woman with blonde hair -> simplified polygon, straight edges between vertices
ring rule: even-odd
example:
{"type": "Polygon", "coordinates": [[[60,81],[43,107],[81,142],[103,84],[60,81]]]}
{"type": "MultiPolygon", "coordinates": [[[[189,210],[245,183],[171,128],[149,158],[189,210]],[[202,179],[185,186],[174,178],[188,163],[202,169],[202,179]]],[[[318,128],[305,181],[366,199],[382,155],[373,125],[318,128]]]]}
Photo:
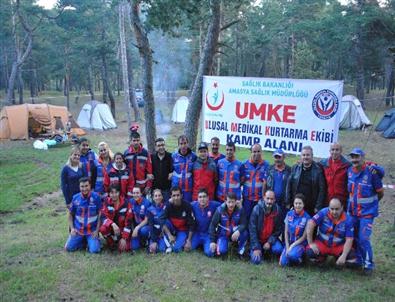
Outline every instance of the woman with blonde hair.
{"type": "Polygon", "coordinates": [[[107,142],[100,142],[98,145],[99,156],[97,160],[95,160],[95,166],[93,176],[94,191],[100,194],[101,197],[106,197],[107,193],[106,195],[104,184],[104,179],[107,172],[113,161],[113,154],[107,142]]]}
{"type": "Polygon", "coordinates": [[[87,176],[86,171],[84,164],[80,162],[80,158],[81,154],[79,146],[74,146],[71,150],[70,155],[66,163],[61,172],[61,187],[65,200],[67,207],[69,207],[71,203],[73,196],[74,195],[80,192],[79,183],[79,178],[87,176]]]}

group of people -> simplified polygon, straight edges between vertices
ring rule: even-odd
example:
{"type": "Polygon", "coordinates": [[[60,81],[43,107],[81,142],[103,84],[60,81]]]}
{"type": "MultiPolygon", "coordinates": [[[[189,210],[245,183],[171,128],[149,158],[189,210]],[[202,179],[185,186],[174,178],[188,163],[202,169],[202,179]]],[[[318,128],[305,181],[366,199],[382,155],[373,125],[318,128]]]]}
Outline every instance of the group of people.
{"type": "Polygon", "coordinates": [[[336,264],[361,266],[368,275],[374,267],[372,246],[370,240],[374,218],[378,215],[378,202],[383,196],[382,178],[385,170],[375,163],[365,161],[365,152],[358,147],[349,152],[350,162],[342,154],[342,146],[336,142],[330,146],[330,157],[317,163],[313,159],[313,149],[309,146],[303,147],[300,161],[291,168],[285,162],[285,152],[279,148],[273,152],[274,164],[270,165],[263,157],[261,144],[254,144],[250,149],[250,158],[243,163],[235,158],[236,149],[233,142],[227,142],[224,155],[219,152],[220,140],[214,136],[209,145],[203,142],[198,145],[196,154],[190,149],[187,137],[183,135],[178,138],[178,150],[172,154],[166,151],[165,139],[159,137],[155,142],[155,153],[151,154],[141,145],[139,132],[132,130],[130,136],[130,146],[122,153],[112,153],[108,145],[103,142],[98,145],[99,156],[91,150],[87,139],[82,138],[72,151],[70,157],[61,174],[61,186],[69,212],[69,222],[70,234],[65,246],[67,251],[73,251],[87,246],[90,253],[99,253],[101,246],[99,237],[104,238],[108,247],[123,252],[146,248],[149,253],[190,251],[201,247],[208,257],[227,255],[230,243],[235,243],[239,257],[249,256],[252,263],[259,264],[263,259],[278,257],[281,266],[296,265],[307,259],[314,263],[322,263],[328,255],[336,257],[336,264]]]}

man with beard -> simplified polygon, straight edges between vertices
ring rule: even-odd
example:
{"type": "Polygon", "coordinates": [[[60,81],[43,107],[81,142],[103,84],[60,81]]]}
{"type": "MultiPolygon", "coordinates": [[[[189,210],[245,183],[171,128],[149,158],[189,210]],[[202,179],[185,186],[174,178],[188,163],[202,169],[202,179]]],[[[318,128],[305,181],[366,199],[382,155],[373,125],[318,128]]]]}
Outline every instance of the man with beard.
{"type": "Polygon", "coordinates": [[[350,216],[344,212],[343,207],[339,199],[333,198],[330,202],[328,207],[322,209],[311,219],[309,221],[307,225],[307,237],[308,245],[306,251],[308,258],[317,263],[322,263],[328,255],[337,257],[336,265],[341,266],[345,265],[346,261],[350,263],[355,263],[355,259],[352,252],[352,246],[354,234],[354,230],[352,220],[350,216]],[[316,226],[318,228],[317,237],[315,240],[313,238],[316,226]]]}
{"type": "Polygon", "coordinates": [[[217,165],[218,163],[218,161],[226,157],[225,156],[225,155],[221,153],[219,153],[220,141],[221,140],[217,137],[213,137],[211,140],[211,151],[208,156],[214,160],[217,165]]]}
{"type": "Polygon", "coordinates": [[[378,204],[384,195],[383,186],[381,177],[384,172],[381,167],[373,168],[369,167],[365,162],[365,154],[363,150],[359,148],[354,148],[350,153],[352,166],[348,170],[348,189],[349,195],[348,212],[351,216],[355,230],[355,234],[358,260],[363,266],[365,274],[371,274],[374,268],[373,256],[373,252],[370,240],[374,218],[378,216],[378,204]]]}
{"type": "Polygon", "coordinates": [[[274,164],[269,167],[267,174],[267,178],[266,189],[271,190],[275,193],[276,202],[280,207],[284,216],[286,213],[285,201],[287,181],[289,176],[291,172],[291,167],[285,164],[285,152],[281,149],[277,149],[273,152],[274,164]]]}
{"type": "Polygon", "coordinates": [[[325,178],[321,167],[317,163],[313,161],[313,149],[309,146],[304,146],[302,149],[301,158],[301,162],[293,166],[292,170],[287,182],[286,205],[287,209],[291,206],[296,194],[301,192],[305,197],[305,210],[311,217],[322,208],[324,204],[326,195],[326,187],[325,178]]]}
{"type": "Polygon", "coordinates": [[[282,252],[283,246],[279,238],[283,229],[283,223],[281,209],[275,202],[275,195],[273,191],[269,190],[265,194],[263,200],[259,201],[257,205],[254,208],[249,222],[250,244],[251,251],[250,252],[250,259],[253,264],[260,264],[262,260],[262,255],[265,254],[267,255],[272,254],[279,256],[282,252]]]}

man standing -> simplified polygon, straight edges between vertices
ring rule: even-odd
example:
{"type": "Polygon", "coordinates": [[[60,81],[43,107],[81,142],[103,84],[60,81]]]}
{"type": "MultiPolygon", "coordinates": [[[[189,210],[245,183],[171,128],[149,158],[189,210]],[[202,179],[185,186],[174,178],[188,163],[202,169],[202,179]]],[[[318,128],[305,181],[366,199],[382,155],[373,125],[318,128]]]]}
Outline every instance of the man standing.
{"type": "Polygon", "coordinates": [[[287,185],[286,206],[289,208],[292,204],[296,194],[301,192],[305,197],[305,209],[308,214],[312,216],[322,208],[325,201],[326,189],[325,177],[321,168],[317,163],[313,161],[313,149],[309,146],[305,146],[302,148],[301,159],[301,163],[296,164],[292,169],[291,174],[288,179],[287,185]]]}
{"type": "Polygon", "coordinates": [[[146,195],[149,194],[152,184],[153,175],[152,174],[152,166],[151,157],[147,150],[143,147],[140,141],[140,135],[137,131],[133,130],[130,135],[130,145],[124,153],[125,161],[130,170],[130,172],[133,176],[136,185],[140,187],[142,192],[146,195]]]}
{"type": "Polygon", "coordinates": [[[254,144],[251,148],[251,152],[250,159],[244,162],[242,171],[243,171],[242,179],[244,179],[243,188],[243,207],[245,211],[247,219],[248,221],[254,206],[262,199],[264,187],[266,186],[267,172],[269,166],[268,162],[262,159],[262,148],[260,144],[254,144]]]}
{"type": "Polygon", "coordinates": [[[321,164],[323,168],[327,186],[327,196],[326,201],[324,206],[328,205],[330,200],[335,197],[339,199],[344,207],[346,207],[348,194],[347,187],[347,170],[351,165],[349,161],[342,155],[342,146],[338,143],[333,143],[330,147],[330,157],[326,159],[321,160],[320,164],[321,164]]]}
{"type": "Polygon", "coordinates": [[[198,196],[198,192],[201,188],[205,188],[207,190],[210,200],[214,200],[215,188],[218,180],[217,173],[217,168],[214,160],[208,157],[208,146],[205,142],[201,142],[198,147],[198,156],[197,160],[193,164],[193,195],[192,200],[196,201],[198,196]]]}
{"type": "Polygon", "coordinates": [[[257,205],[254,208],[249,222],[250,244],[251,248],[250,255],[251,262],[255,264],[260,264],[261,262],[263,253],[269,254],[271,253],[278,256],[282,253],[283,246],[279,239],[283,229],[282,213],[279,206],[275,202],[275,195],[273,191],[267,190],[264,196],[264,200],[259,201],[257,205]]]}
{"type": "Polygon", "coordinates": [[[329,206],[319,211],[307,224],[307,236],[308,246],[306,252],[308,257],[318,263],[323,262],[328,255],[338,257],[335,265],[342,266],[349,260],[351,262],[355,262],[355,259],[350,259],[354,233],[352,218],[343,211],[343,207],[339,199],[334,198],[330,201],[329,206]],[[318,227],[318,234],[316,240],[313,241],[313,236],[315,227],[318,227]]]}
{"type": "Polygon", "coordinates": [[[156,151],[152,157],[152,169],[154,178],[153,183],[153,187],[152,185],[153,190],[160,189],[162,193],[165,202],[168,202],[170,195],[171,182],[171,178],[173,170],[173,166],[172,157],[170,153],[166,151],[165,140],[162,138],[157,138],[155,141],[155,147],[156,151]]]}
{"type": "Polygon", "coordinates": [[[191,250],[191,241],[195,224],[195,219],[192,213],[192,208],[190,203],[182,199],[182,190],[178,187],[171,187],[171,202],[165,207],[160,219],[161,225],[163,228],[164,237],[159,241],[159,250],[162,252],[180,252],[183,248],[185,252],[191,250]]]}
{"type": "Polygon", "coordinates": [[[195,153],[190,149],[187,137],[185,135],[181,135],[178,139],[178,145],[179,149],[172,154],[173,164],[172,187],[177,187],[181,188],[184,200],[191,202],[192,198],[193,183],[192,174],[193,164],[197,158],[195,153]]]}
{"type": "Polygon", "coordinates": [[[286,213],[286,205],[285,203],[286,189],[288,178],[291,172],[291,167],[285,164],[285,152],[281,149],[277,149],[273,152],[274,164],[270,166],[267,173],[267,177],[266,190],[272,190],[275,194],[276,202],[280,207],[284,216],[286,213]]]}
{"type": "Polygon", "coordinates": [[[378,203],[384,195],[382,181],[377,169],[373,169],[365,164],[365,154],[361,148],[354,148],[350,153],[352,166],[348,170],[348,187],[349,195],[348,212],[351,216],[354,225],[358,259],[362,264],[366,274],[371,274],[374,268],[373,256],[373,252],[370,240],[374,218],[378,216],[378,203]]]}
{"type": "Polygon", "coordinates": [[[227,193],[231,192],[235,193],[237,199],[240,200],[241,194],[240,184],[242,181],[243,170],[242,163],[235,158],[235,154],[236,148],[234,142],[228,142],[226,146],[226,158],[219,160],[217,167],[218,173],[219,184],[218,184],[216,193],[218,201],[223,202],[225,201],[227,193]]]}
{"type": "Polygon", "coordinates": [[[211,153],[209,153],[209,157],[213,159],[217,165],[218,163],[218,161],[226,157],[221,153],[219,153],[220,141],[221,140],[217,137],[213,137],[211,140],[211,153]]]}
{"type": "Polygon", "coordinates": [[[83,177],[79,179],[80,193],[74,194],[69,210],[68,219],[70,231],[69,237],[65,245],[65,249],[69,252],[84,248],[85,244],[87,243],[89,253],[100,253],[100,243],[98,238],[98,234],[100,227],[100,223],[101,197],[96,193],[91,191],[91,186],[88,177],[83,177]]]}

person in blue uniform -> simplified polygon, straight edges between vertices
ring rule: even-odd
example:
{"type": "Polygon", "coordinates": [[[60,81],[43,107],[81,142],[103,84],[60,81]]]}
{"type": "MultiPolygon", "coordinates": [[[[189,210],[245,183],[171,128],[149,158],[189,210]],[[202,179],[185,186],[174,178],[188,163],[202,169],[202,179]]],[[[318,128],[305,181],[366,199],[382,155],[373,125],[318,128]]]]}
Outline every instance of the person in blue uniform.
{"type": "Polygon", "coordinates": [[[197,195],[199,200],[192,202],[192,208],[196,221],[196,226],[192,237],[192,241],[191,246],[192,250],[196,249],[201,245],[205,254],[209,257],[215,256],[214,255],[210,248],[210,237],[208,232],[211,221],[216,210],[220,204],[219,202],[213,200],[209,200],[208,191],[204,188],[199,190],[197,195]]]}
{"type": "Polygon", "coordinates": [[[298,192],[295,196],[293,207],[287,214],[284,223],[285,227],[284,234],[284,242],[285,246],[282,253],[280,257],[280,262],[279,262],[281,266],[287,266],[291,264],[298,264],[302,263],[303,257],[307,243],[306,237],[307,239],[306,227],[308,222],[311,217],[308,213],[304,211],[304,195],[298,192]]]}

